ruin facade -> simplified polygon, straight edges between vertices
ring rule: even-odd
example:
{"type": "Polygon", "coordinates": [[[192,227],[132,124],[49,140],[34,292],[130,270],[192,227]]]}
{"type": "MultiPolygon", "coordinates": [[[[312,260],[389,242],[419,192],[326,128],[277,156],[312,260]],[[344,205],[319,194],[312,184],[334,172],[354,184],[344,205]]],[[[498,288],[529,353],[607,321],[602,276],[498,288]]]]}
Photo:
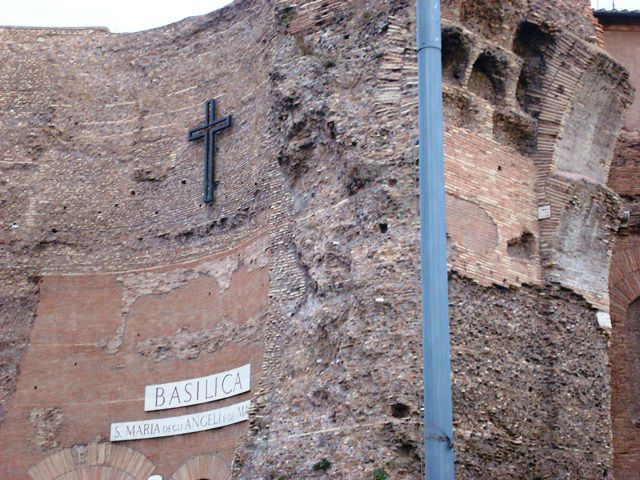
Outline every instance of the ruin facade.
{"type": "MultiPolygon", "coordinates": [[[[0,201],[0,477],[33,480],[100,478],[148,479],[153,473],[168,479],[419,478],[422,473],[422,391],[417,190],[417,76],[414,2],[406,0],[239,0],[220,11],[144,32],[116,35],[104,29],[0,28],[0,201]],[[250,364],[252,391],[217,402],[221,407],[250,399],[249,420],[214,430],[152,439],[109,442],[112,422],[165,418],[168,412],[143,412],[145,386],[205,376],[250,364]],[[201,121],[204,101],[215,97],[221,115],[233,114],[234,126],[219,136],[215,202],[202,201],[202,145],[187,141],[187,130],[201,121]]],[[[609,311],[617,302],[609,293],[610,264],[624,208],[619,189],[607,185],[617,139],[634,92],[625,69],[601,48],[597,24],[586,1],[442,1],[447,217],[456,467],[458,479],[614,478],[609,311]]],[[[206,412],[211,406],[193,404],[179,414],[206,412]]]]}

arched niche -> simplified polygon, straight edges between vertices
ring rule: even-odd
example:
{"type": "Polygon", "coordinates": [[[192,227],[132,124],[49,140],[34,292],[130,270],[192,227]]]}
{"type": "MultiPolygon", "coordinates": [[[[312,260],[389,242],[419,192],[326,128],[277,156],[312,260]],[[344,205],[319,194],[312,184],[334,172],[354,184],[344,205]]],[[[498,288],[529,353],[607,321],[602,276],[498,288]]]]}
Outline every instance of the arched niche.
{"type": "Polygon", "coordinates": [[[443,77],[445,81],[449,81],[455,83],[461,83],[465,75],[470,60],[471,52],[471,40],[459,27],[451,26],[443,28],[442,33],[442,61],[443,77]]]}
{"type": "Polygon", "coordinates": [[[557,169],[582,176],[603,184],[606,183],[615,145],[623,120],[623,115],[628,99],[621,94],[623,84],[626,83],[627,75],[623,68],[615,63],[605,54],[596,54],[586,68],[574,95],[575,101],[563,121],[564,127],[555,148],[555,161],[557,169]]]}
{"type": "Polygon", "coordinates": [[[640,295],[634,301],[629,304],[626,314],[625,331],[628,344],[627,353],[628,370],[629,374],[629,384],[631,396],[631,406],[630,411],[631,417],[631,421],[635,427],[640,427],[640,295]]]}
{"type": "Polygon", "coordinates": [[[555,41],[553,36],[546,27],[525,21],[518,26],[513,43],[512,51],[523,60],[522,68],[520,73],[516,91],[516,98],[521,108],[528,113],[537,117],[540,110],[541,100],[545,93],[544,88],[544,79],[547,72],[547,61],[546,54],[553,45],[555,41]]]}
{"type": "Polygon", "coordinates": [[[609,359],[611,363],[611,412],[613,435],[613,459],[615,478],[624,478],[630,472],[638,472],[640,468],[640,246],[632,237],[618,236],[612,260],[609,279],[609,285],[611,301],[611,318],[613,327],[609,352],[609,359]]]}
{"type": "Polygon", "coordinates": [[[112,480],[146,480],[154,473],[155,465],[143,455],[133,449],[119,445],[115,445],[108,443],[92,444],[67,448],[53,454],[43,460],[28,471],[32,480],[85,480],[89,479],[112,480]]]}
{"type": "Polygon", "coordinates": [[[468,81],[468,87],[472,92],[493,104],[500,104],[504,101],[507,87],[506,83],[506,79],[509,74],[509,65],[507,60],[498,56],[494,51],[486,50],[477,57],[474,63],[471,74],[468,81]]]}
{"type": "Polygon", "coordinates": [[[191,458],[178,468],[170,480],[227,480],[231,479],[231,470],[228,464],[215,454],[205,454],[191,458]]]}

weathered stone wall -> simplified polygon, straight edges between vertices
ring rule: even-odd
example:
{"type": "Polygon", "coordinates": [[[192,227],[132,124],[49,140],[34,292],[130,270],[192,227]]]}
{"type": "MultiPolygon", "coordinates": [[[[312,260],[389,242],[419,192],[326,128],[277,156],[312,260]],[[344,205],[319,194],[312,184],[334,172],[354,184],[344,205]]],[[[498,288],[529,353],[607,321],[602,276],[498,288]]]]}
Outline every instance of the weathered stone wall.
{"type": "MultiPolygon", "coordinates": [[[[154,452],[156,443],[128,443],[140,473],[154,468],[177,479],[201,478],[205,469],[227,467],[237,444],[233,473],[240,478],[315,478],[326,474],[313,466],[324,458],[333,478],[371,478],[376,468],[394,478],[416,478],[421,472],[421,364],[417,190],[417,69],[414,45],[414,3],[403,0],[323,0],[308,2],[245,0],[210,15],[135,34],[114,35],[102,30],[0,29],[0,87],[2,226],[0,233],[2,293],[0,405],[3,431],[23,421],[27,382],[37,378],[38,339],[43,336],[48,288],[75,276],[116,275],[124,280],[112,300],[121,302],[120,323],[109,317],[112,334],[96,344],[92,365],[103,355],[117,356],[134,344],[125,364],[152,362],[164,374],[182,362],[195,372],[211,369],[202,363],[221,343],[233,353],[249,348],[262,362],[248,434],[194,434],[205,462],[189,446],[181,468],[177,456],[154,452]],[[216,306],[205,302],[200,311],[211,316],[212,324],[196,318],[183,329],[156,305],[146,317],[141,337],[126,343],[137,303],[175,302],[173,309],[185,309],[215,272],[196,268],[177,274],[184,263],[234,257],[234,250],[259,240],[268,301],[241,332],[227,325],[216,306]],[[187,143],[186,130],[202,120],[204,99],[217,97],[221,114],[234,114],[235,127],[219,136],[217,201],[211,206],[201,204],[202,145],[187,143]],[[126,278],[138,278],[140,290],[127,288],[126,278]],[[247,348],[246,337],[256,335],[256,345],[247,348]],[[149,285],[149,270],[159,283],[149,285]]],[[[618,225],[619,198],[604,185],[629,92],[624,70],[594,46],[596,31],[585,2],[576,0],[557,6],[541,2],[443,2],[443,40],[446,168],[457,469],[459,478],[607,477],[612,471],[606,333],[598,329],[593,308],[608,309],[607,279],[612,237],[618,225]],[[538,221],[537,207],[551,205],[551,218],[538,221]],[[594,87],[607,101],[584,103],[594,87]]],[[[82,434],[69,431],[72,421],[59,398],[45,397],[31,407],[24,454],[12,473],[42,460],[30,473],[35,480],[51,465],[107,471],[127,451],[116,449],[102,455],[110,461],[91,461],[106,433],[74,419],[82,434]]],[[[116,419],[104,411],[87,410],[87,417],[106,425],[116,419]]],[[[234,308],[243,309],[246,293],[229,300],[234,308]]],[[[80,299],[49,310],[61,316],[80,299]]],[[[142,385],[147,379],[133,368],[132,378],[142,385]]]]}
{"type": "MultiPolygon", "coordinates": [[[[561,28],[572,21],[555,12],[522,9],[506,40],[471,32],[471,26],[459,24],[456,12],[445,9],[444,45],[449,257],[451,269],[480,283],[503,285],[487,289],[459,278],[451,282],[458,474],[460,478],[610,477],[611,451],[607,333],[598,330],[593,307],[608,309],[607,272],[620,203],[618,197],[603,184],[630,92],[623,69],[590,43],[561,28]],[[570,139],[576,123],[588,126],[579,144],[595,145],[598,155],[573,155],[563,141],[570,139]],[[611,100],[596,106],[582,106],[584,91],[593,81],[611,100]],[[589,299],[589,304],[559,287],[510,291],[523,283],[567,285],[589,299]],[[551,218],[537,222],[537,206],[551,204],[551,218]],[[591,161],[599,162],[600,176],[588,173],[591,161]]],[[[412,2],[315,2],[303,5],[279,1],[280,22],[289,34],[280,48],[274,77],[275,115],[284,131],[279,159],[292,187],[297,223],[294,240],[313,289],[303,307],[286,323],[285,336],[298,339],[294,348],[282,349],[281,376],[273,401],[261,408],[254,441],[244,450],[238,470],[245,478],[315,477],[313,466],[324,457],[330,460],[334,476],[368,478],[379,468],[395,478],[420,478],[420,354],[417,273],[417,240],[415,124],[417,67],[412,49],[413,9],[412,2]]],[[[585,15],[585,27],[594,32],[592,19],[585,15]]]]}

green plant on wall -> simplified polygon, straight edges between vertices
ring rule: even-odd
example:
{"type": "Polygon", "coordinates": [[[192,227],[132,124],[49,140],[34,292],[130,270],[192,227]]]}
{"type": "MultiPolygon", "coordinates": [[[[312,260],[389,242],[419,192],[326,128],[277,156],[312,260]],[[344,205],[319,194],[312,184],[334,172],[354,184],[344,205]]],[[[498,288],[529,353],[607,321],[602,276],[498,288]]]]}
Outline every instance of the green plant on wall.
{"type": "Polygon", "coordinates": [[[295,7],[289,6],[288,6],[281,11],[281,24],[287,29],[295,13],[295,7]]]}
{"type": "Polygon", "coordinates": [[[332,464],[331,463],[328,459],[324,458],[323,459],[316,463],[312,467],[314,471],[321,471],[325,472],[329,470],[330,469],[332,464]]]}
{"type": "Polygon", "coordinates": [[[388,480],[389,478],[387,472],[383,469],[378,468],[374,470],[373,475],[373,480],[388,480]]]}

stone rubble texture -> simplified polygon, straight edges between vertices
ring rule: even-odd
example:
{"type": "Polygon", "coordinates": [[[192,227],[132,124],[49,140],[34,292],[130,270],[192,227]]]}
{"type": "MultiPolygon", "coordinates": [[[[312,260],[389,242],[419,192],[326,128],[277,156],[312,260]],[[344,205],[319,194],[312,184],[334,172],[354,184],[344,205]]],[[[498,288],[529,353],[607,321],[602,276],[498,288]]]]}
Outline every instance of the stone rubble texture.
{"type": "MultiPolygon", "coordinates": [[[[108,355],[119,355],[131,312],[146,297],[165,298],[198,281],[212,281],[223,291],[239,269],[268,269],[268,306],[240,324],[224,320],[209,328],[146,334],[135,343],[137,360],[197,362],[235,343],[260,342],[264,351],[247,432],[224,440],[226,449],[235,449],[232,476],[245,479],[370,478],[380,468],[395,480],[422,476],[422,398],[417,190],[417,67],[414,46],[414,2],[406,0],[316,0],[311,2],[240,0],[218,12],[145,32],[121,35],[98,29],[0,29],[0,190],[0,422],[7,422],[34,323],[43,276],[112,273],[122,289],[120,322],[109,342],[98,345],[108,355]],[[204,99],[217,96],[221,114],[234,113],[235,127],[219,136],[217,201],[210,207],[201,202],[202,147],[186,142],[186,131],[201,119],[204,99]],[[324,458],[331,463],[327,472],[312,468],[324,458]]],[[[456,470],[459,479],[613,478],[608,333],[598,327],[595,311],[609,309],[608,274],[623,202],[606,184],[624,114],[634,95],[625,70],[597,45],[598,32],[586,1],[450,1],[442,1],[446,172],[456,470]],[[550,205],[552,217],[538,221],[538,207],[550,205]]],[[[108,470],[112,464],[88,461],[55,435],[69,412],[32,411],[29,443],[47,451],[28,454],[43,460],[30,471],[34,480],[45,470],[67,472],[61,464],[108,470]]],[[[220,460],[197,456],[165,475],[187,480],[220,460]]],[[[131,479],[152,471],[143,455],[131,461],[131,479]]],[[[78,448],[88,452],[107,447],[87,437],[78,448]]]]}

